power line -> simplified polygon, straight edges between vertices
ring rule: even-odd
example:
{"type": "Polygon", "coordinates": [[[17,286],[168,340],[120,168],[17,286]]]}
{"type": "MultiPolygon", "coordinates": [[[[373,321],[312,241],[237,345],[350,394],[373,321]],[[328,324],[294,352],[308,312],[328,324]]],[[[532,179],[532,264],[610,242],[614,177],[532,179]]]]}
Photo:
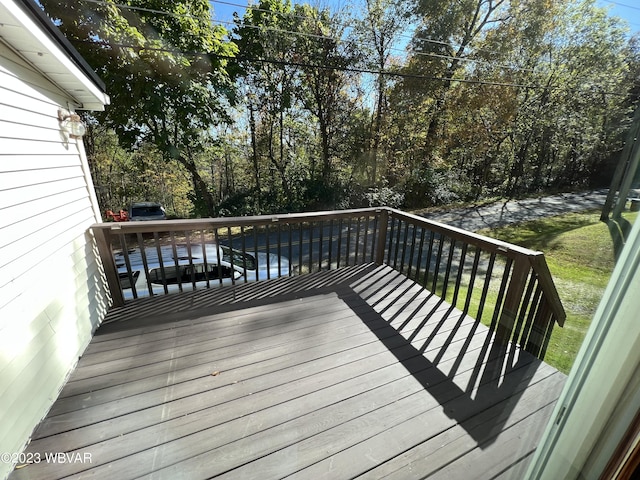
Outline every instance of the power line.
{"type": "MultiPolygon", "coordinates": [[[[281,16],[286,16],[294,18],[299,18],[305,20],[313,20],[313,17],[306,16],[288,13],[286,12],[278,12],[266,9],[259,8],[254,5],[248,5],[231,2],[223,0],[208,0],[210,4],[219,4],[238,7],[247,10],[269,13],[281,16]]],[[[456,49],[461,45],[427,37],[420,37],[421,41],[432,44],[450,47],[456,49]]],[[[336,20],[332,20],[335,24],[343,27],[346,29],[352,29],[356,28],[354,25],[336,20]]],[[[396,38],[403,39],[410,41],[413,40],[413,36],[399,34],[396,38]]],[[[500,53],[493,50],[483,49],[479,49],[477,50],[489,53],[500,53]]],[[[421,55],[437,55],[435,54],[428,54],[424,52],[417,52],[413,51],[414,54],[421,55]]],[[[231,24],[232,22],[230,22],[215,19],[216,22],[231,24]]],[[[298,32],[289,31],[290,33],[299,34],[298,32]]],[[[458,57],[448,56],[451,58],[460,58],[458,57]]]]}
{"type": "MultiPolygon", "coordinates": [[[[521,68],[513,66],[494,63],[489,61],[466,57],[459,57],[448,55],[435,54],[431,53],[423,52],[417,52],[414,50],[410,50],[406,53],[409,53],[415,56],[437,58],[454,60],[462,62],[471,62],[489,65],[495,67],[510,70],[521,72],[534,72],[534,69],[521,68]]],[[[401,50],[395,47],[390,47],[390,50],[399,51],[401,50]]]]}
{"type": "MultiPolygon", "coordinates": [[[[536,70],[507,65],[499,64],[484,60],[466,57],[460,57],[424,52],[420,52],[413,50],[407,50],[406,53],[414,56],[435,58],[483,64],[516,72],[533,72],[536,70]]],[[[192,15],[186,14],[179,14],[150,8],[130,6],[123,4],[111,3],[104,0],[83,0],[90,3],[113,6],[125,9],[141,11],[161,15],[166,15],[181,18],[199,18],[192,15]]],[[[329,36],[269,27],[265,27],[258,25],[242,25],[246,28],[262,29],[279,33],[321,39],[339,41],[340,39],[336,37],[329,36]]],[[[258,8],[251,5],[240,4],[223,0],[208,0],[209,3],[217,3],[279,15],[292,15],[282,12],[275,12],[271,10],[258,8]]],[[[425,38],[420,39],[432,43],[455,47],[455,44],[425,38]]],[[[348,28],[356,28],[349,24],[335,21],[336,24],[348,28]]],[[[314,20],[313,17],[298,15],[293,15],[298,18],[314,20]]],[[[238,25],[234,22],[221,21],[216,22],[235,26],[238,25]]],[[[390,50],[406,52],[396,47],[390,47],[390,50]]],[[[383,75],[392,73],[375,72],[374,73],[383,75]]],[[[615,2],[610,2],[619,5],[623,5],[615,2]]],[[[213,19],[209,19],[213,22],[217,21],[213,19]]],[[[437,76],[432,79],[437,80],[437,76]]]]}
{"type": "MultiPolygon", "coordinates": [[[[622,3],[614,1],[608,0],[602,0],[602,2],[607,4],[607,6],[616,5],[616,6],[625,8],[637,11],[640,11],[640,7],[622,3]]],[[[632,22],[625,18],[620,16],[615,14],[613,15],[624,20],[629,26],[634,26],[636,27],[640,26],[640,24],[638,23],[632,22]]]]}
{"type": "Polygon", "coordinates": [[[630,5],[621,3],[615,1],[607,0],[607,3],[613,4],[619,6],[631,9],[640,11],[640,7],[630,5]]]}
{"type": "MultiPolygon", "coordinates": [[[[208,0],[210,4],[219,4],[238,7],[247,10],[274,14],[281,16],[288,16],[305,20],[313,20],[313,17],[282,12],[278,12],[271,10],[259,8],[254,5],[248,5],[231,2],[223,0],[208,0]]],[[[452,43],[421,36],[421,40],[429,43],[456,48],[458,45],[452,43]]],[[[334,23],[347,29],[356,28],[355,26],[349,23],[333,20],[334,23]]],[[[414,37],[406,35],[398,35],[398,38],[411,41],[414,37]]],[[[233,23],[220,20],[214,20],[223,23],[233,23]]],[[[298,32],[290,32],[294,34],[298,32]]]]}
{"type": "MultiPolygon", "coordinates": [[[[181,14],[143,7],[139,7],[122,4],[105,2],[105,0],[85,0],[85,2],[103,5],[114,6],[123,9],[170,16],[177,18],[198,18],[188,14],[181,14]]],[[[314,20],[314,18],[306,16],[273,11],[266,9],[262,9],[254,6],[235,3],[222,0],[209,0],[209,3],[216,3],[243,8],[252,11],[258,11],[283,16],[288,16],[305,20],[314,20]]],[[[242,25],[246,28],[263,29],[280,33],[338,41],[336,37],[308,33],[276,28],[253,25],[242,25]]],[[[489,63],[480,60],[461,57],[423,52],[417,52],[410,49],[409,53],[419,56],[465,61],[489,63]]],[[[456,48],[455,44],[425,37],[421,37],[421,40],[426,42],[456,48]]],[[[221,24],[233,26],[238,25],[234,22],[219,20],[211,18],[211,21],[221,24]]],[[[352,24],[336,21],[335,24],[346,28],[356,28],[352,24]]],[[[498,67],[508,69],[517,69],[516,67],[500,65],[494,65],[498,67]]],[[[397,37],[410,40],[413,38],[405,35],[399,35],[397,37]]],[[[393,49],[399,52],[399,49],[395,48],[393,49]]]]}
{"type": "MultiPolygon", "coordinates": [[[[473,62],[491,65],[495,67],[509,70],[531,72],[534,70],[528,69],[524,69],[508,65],[497,64],[487,61],[466,57],[462,57],[424,52],[420,52],[413,50],[408,50],[406,53],[416,56],[452,60],[464,62],[473,62]]],[[[185,14],[180,14],[142,7],[137,7],[114,3],[109,3],[104,0],[84,0],[90,3],[105,5],[112,5],[119,8],[161,15],[172,16],[178,18],[198,18],[191,15],[185,14]]],[[[289,30],[272,27],[265,27],[258,25],[248,25],[244,24],[242,28],[260,29],[280,33],[324,40],[328,40],[339,41],[336,37],[289,30]]],[[[249,5],[245,5],[219,0],[209,0],[209,3],[218,3],[250,9],[280,15],[286,15],[285,13],[256,8],[249,5]]],[[[227,25],[238,26],[235,22],[210,19],[214,22],[227,25]]],[[[428,42],[436,43],[450,46],[454,46],[454,44],[428,39],[422,39],[428,42]]],[[[350,28],[355,28],[348,24],[336,22],[336,24],[350,28]]],[[[405,52],[406,51],[392,46],[390,50],[405,52]]],[[[304,19],[311,19],[313,18],[297,15],[292,16],[304,19]]]]}
{"type": "MultiPolygon", "coordinates": [[[[144,50],[166,53],[190,56],[198,56],[208,58],[214,58],[233,61],[243,61],[309,68],[318,69],[343,71],[353,73],[373,74],[415,79],[420,79],[438,81],[446,81],[476,84],[525,88],[540,88],[540,86],[488,81],[461,79],[395,72],[386,70],[378,70],[362,68],[331,65],[323,65],[273,59],[269,59],[246,56],[233,56],[201,52],[187,52],[175,49],[155,47],[144,47],[133,45],[114,43],[104,43],[103,45],[111,47],[126,48],[139,51],[144,50]]],[[[84,43],[97,44],[98,42],[81,41],[84,43]]]]}
{"type": "MultiPolygon", "coordinates": [[[[389,47],[389,50],[411,54],[418,57],[425,57],[452,60],[464,62],[472,62],[486,64],[499,68],[518,71],[533,72],[533,69],[524,69],[513,66],[494,63],[493,62],[466,57],[458,57],[451,55],[447,55],[416,51],[414,50],[405,50],[395,47],[389,47]]],[[[263,29],[268,31],[314,38],[338,41],[338,38],[329,36],[313,34],[288,30],[278,29],[271,27],[264,27],[256,25],[243,25],[243,28],[263,29]]],[[[232,24],[234,22],[219,21],[222,23],[232,24]]]]}
{"type": "MultiPolygon", "coordinates": [[[[115,6],[122,9],[137,11],[141,11],[154,14],[172,16],[178,18],[199,18],[192,15],[186,14],[181,14],[142,7],[129,6],[124,4],[110,3],[103,0],[83,0],[90,3],[104,5],[115,6]]],[[[335,37],[294,31],[269,27],[265,27],[258,25],[242,25],[246,28],[263,29],[280,33],[291,34],[313,38],[332,40],[339,40],[335,37]]],[[[212,22],[229,25],[236,26],[235,22],[211,19],[212,22]]],[[[282,14],[279,12],[274,12],[263,9],[254,9],[277,14],[282,14]]],[[[238,5],[227,2],[219,2],[222,3],[239,6],[238,5]]],[[[299,17],[301,18],[312,19],[309,17],[299,17]]],[[[251,8],[249,5],[247,8],[251,8]]]]}
{"type": "Polygon", "coordinates": [[[114,3],[108,2],[104,0],[84,0],[85,2],[97,4],[105,6],[113,6],[117,7],[121,9],[125,9],[135,11],[142,11],[148,13],[170,16],[177,18],[190,18],[196,19],[200,18],[189,14],[180,14],[154,9],[143,7],[131,6],[123,4],[114,3]]]}
{"type": "MultiPolygon", "coordinates": [[[[335,70],[353,73],[380,75],[409,79],[449,82],[455,82],[467,84],[498,86],[517,88],[532,89],[549,88],[543,85],[527,84],[521,84],[481,80],[442,77],[413,74],[389,71],[331,65],[320,65],[301,62],[288,61],[273,59],[268,59],[246,56],[237,57],[212,53],[200,52],[185,52],[180,50],[156,47],[142,47],[134,45],[107,43],[102,45],[113,47],[128,48],[137,51],[144,50],[191,56],[199,56],[205,58],[214,58],[239,62],[244,61],[255,63],[264,63],[269,64],[326,70],[335,70]]],[[[627,96],[627,93],[609,92],[604,91],[599,93],[617,96],[627,96]]],[[[96,44],[97,42],[82,41],[82,43],[87,43],[96,44]]]]}

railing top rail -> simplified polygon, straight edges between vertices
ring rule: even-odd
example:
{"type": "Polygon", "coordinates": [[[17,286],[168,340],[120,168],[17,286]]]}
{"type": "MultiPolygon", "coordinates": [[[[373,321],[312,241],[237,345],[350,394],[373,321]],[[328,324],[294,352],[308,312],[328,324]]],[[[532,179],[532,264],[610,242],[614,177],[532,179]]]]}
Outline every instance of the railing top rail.
{"type": "Polygon", "coordinates": [[[456,240],[460,240],[466,243],[481,247],[484,251],[504,255],[511,258],[536,255],[541,253],[524,247],[505,242],[469,231],[432,220],[424,217],[394,209],[389,209],[391,216],[396,218],[407,219],[432,231],[443,234],[456,240]]]}
{"type": "Polygon", "coordinates": [[[227,217],[192,219],[168,220],[137,222],[105,222],[92,225],[92,229],[100,229],[119,230],[123,232],[140,233],[182,231],[192,229],[197,229],[232,226],[261,226],[267,224],[288,223],[298,223],[318,221],[327,221],[337,219],[352,218],[356,216],[373,216],[381,212],[384,207],[367,208],[332,211],[323,211],[268,215],[255,216],[227,217]]]}
{"type": "MultiPolygon", "coordinates": [[[[179,232],[189,230],[197,230],[240,226],[244,227],[274,225],[281,223],[291,224],[335,220],[366,216],[378,216],[384,212],[391,217],[406,221],[464,243],[478,247],[484,251],[513,259],[514,261],[527,262],[536,273],[541,287],[558,324],[562,325],[567,317],[554,284],[543,254],[532,250],[428,219],[423,217],[387,207],[372,207],[356,209],[332,211],[323,211],[254,216],[152,221],[140,222],[115,222],[95,223],[91,228],[95,230],[130,233],[179,232]]],[[[381,229],[380,234],[387,230],[381,229]]]]}
{"type": "Polygon", "coordinates": [[[531,257],[531,261],[532,267],[537,274],[540,285],[549,303],[550,308],[554,315],[557,323],[562,327],[566,319],[566,313],[554,283],[543,253],[539,253],[538,255],[531,257]]]}

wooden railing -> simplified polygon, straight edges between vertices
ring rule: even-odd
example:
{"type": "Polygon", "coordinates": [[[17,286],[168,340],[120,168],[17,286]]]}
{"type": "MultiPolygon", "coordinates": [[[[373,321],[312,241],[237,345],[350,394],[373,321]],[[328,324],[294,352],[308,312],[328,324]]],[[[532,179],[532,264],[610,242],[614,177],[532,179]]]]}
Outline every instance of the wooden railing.
{"type": "Polygon", "coordinates": [[[515,342],[542,359],[554,324],[563,325],[565,314],[543,254],[389,208],[364,209],[265,216],[146,222],[103,223],[92,226],[115,307],[124,305],[125,299],[219,285],[268,279],[278,276],[299,275],[351,265],[371,263],[386,264],[420,284],[452,305],[494,329],[499,340],[515,342]],[[198,254],[204,265],[217,264],[194,274],[198,254]],[[146,272],[144,281],[134,275],[137,261],[139,270],[146,272]]]}
{"type": "Polygon", "coordinates": [[[384,262],[479,321],[483,321],[496,331],[497,338],[504,341],[513,341],[538,357],[543,359],[554,324],[564,325],[566,315],[546,262],[544,254],[396,210],[390,209],[388,213],[389,217],[384,262]]]}

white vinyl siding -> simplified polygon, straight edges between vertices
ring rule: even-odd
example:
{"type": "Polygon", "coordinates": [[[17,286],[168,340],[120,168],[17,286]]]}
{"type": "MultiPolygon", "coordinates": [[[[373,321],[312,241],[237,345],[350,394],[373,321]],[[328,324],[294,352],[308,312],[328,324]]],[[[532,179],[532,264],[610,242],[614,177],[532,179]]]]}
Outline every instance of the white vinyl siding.
{"type": "MultiPolygon", "coordinates": [[[[93,240],[88,232],[89,227],[99,219],[83,147],[62,134],[57,116],[58,108],[73,109],[68,96],[22,60],[0,41],[0,426],[0,452],[20,452],[34,429],[49,409],[108,308],[109,300],[100,266],[97,262],[93,240]]],[[[13,466],[0,463],[0,478],[4,478],[13,466]]]]}

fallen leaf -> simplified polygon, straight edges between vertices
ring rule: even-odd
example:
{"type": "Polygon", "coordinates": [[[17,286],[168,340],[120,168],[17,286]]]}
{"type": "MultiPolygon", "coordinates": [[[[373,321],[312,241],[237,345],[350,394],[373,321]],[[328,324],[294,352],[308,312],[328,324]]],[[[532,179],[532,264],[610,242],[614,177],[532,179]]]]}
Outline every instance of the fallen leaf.
{"type": "Polygon", "coordinates": [[[220,373],[220,371],[213,371],[215,372],[211,373],[211,376],[218,376],[220,373]]]}

